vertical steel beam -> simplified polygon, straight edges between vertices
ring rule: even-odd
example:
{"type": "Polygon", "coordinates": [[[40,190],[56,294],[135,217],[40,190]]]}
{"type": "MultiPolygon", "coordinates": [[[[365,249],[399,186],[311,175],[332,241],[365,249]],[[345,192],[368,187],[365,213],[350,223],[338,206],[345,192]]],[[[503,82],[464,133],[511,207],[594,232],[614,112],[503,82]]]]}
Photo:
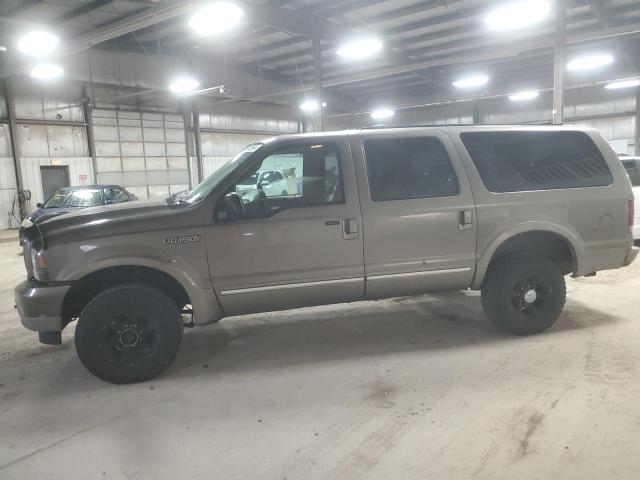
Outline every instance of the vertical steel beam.
{"type": "Polygon", "coordinates": [[[89,96],[88,88],[84,85],[83,89],[82,110],[84,119],[85,129],[87,140],[88,153],[91,158],[93,173],[93,183],[97,184],[97,158],[96,154],[94,133],[92,115],[92,107],[89,96]]]}
{"type": "MultiPolygon", "coordinates": [[[[636,103],[635,108],[636,106],[635,125],[635,154],[640,157],[640,90],[638,90],[636,94],[636,103]]],[[[640,208],[640,206],[637,207],[640,208]]]]}
{"type": "Polygon", "coordinates": [[[320,28],[316,28],[312,40],[314,71],[314,88],[316,100],[319,106],[318,121],[318,131],[324,131],[324,117],[322,79],[322,67],[321,30],[320,28]]]}
{"type": "Polygon", "coordinates": [[[479,124],[480,122],[480,107],[478,102],[474,102],[473,104],[472,121],[473,124],[479,124]]]}
{"type": "Polygon", "coordinates": [[[557,0],[556,5],[556,26],[554,56],[554,80],[553,101],[552,120],[554,125],[561,125],[564,121],[564,84],[566,37],[566,11],[565,0],[557,0]]]}
{"type": "Polygon", "coordinates": [[[6,77],[3,82],[4,93],[9,123],[10,139],[12,148],[14,163],[14,168],[16,179],[16,185],[19,208],[21,219],[27,216],[27,210],[24,195],[24,187],[21,164],[21,154],[20,145],[17,137],[18,127],[15,114],[15,104],[10,84],[12,80],[6,77]]]}
{"type": "Polygon", "coordinates": [[[187,163],[189,179],[189,187],[193,189],[196,185],[191,184],[193,180],[192,171],[192,164],[191,159],[195,157],[193,140],[191,133],[191,114],[190,108],[185,102],[181,102],[181,110],[182,110],[185,141],[187,156],[187,163]]]}
{"type": "Polygon", "coordinates": [[[197,108],[194,103],[192,110],[192,115],[194,138],[195,148],[197,167],[197,171],[198,183],[202,182],[204,178],[203,169],[203,163],[201,143],[201,136],[199,118],[199,114],[197,108]]]}

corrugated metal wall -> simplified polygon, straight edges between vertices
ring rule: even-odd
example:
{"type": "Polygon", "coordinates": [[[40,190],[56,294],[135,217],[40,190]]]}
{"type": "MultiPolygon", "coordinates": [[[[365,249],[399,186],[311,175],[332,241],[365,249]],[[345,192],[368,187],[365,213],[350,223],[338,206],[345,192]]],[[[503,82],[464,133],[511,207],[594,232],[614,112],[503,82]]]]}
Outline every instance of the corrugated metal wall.
{"type": "Polygon", "coordinates": [[[93,130],[94,134],[98,183],[122,185],[141,199],[158,199],[165,198],[170,194],[189,188],[190,183],[187,156],[184,123],[182,116],[175,114],[171,114],[108,110],[93,110],[93,130]]]}
{"type": "MultiPolygon", "coordinates": [[[[635,152],[635,89],[624,91],[606,91],[602,86],[570,90],[566,91],[565,106],[565,123],[569,124],[590,126],[599,130],[607,140],[618,143],[626,144],[628,153],[635,152]]],[[[536,100],[518,103],[512,102],[505,97],[476,101],[479,115],[478,124],[513,124],[549,122],[551,118],[552,98],[551,93],[543,93],[536,100]]],[[[402,110],[398,110],[394,118],[386,123],[390,125],[437,124],[473,124],[474,102],[461,102],[444,105],[402,110]]],[[[329,123],[331,129],[354,128],[376,124],[368,115],[331,117],[329,123]]],[[[313,130],[313,124],[307,123],[308,128],[313,130]]]]}

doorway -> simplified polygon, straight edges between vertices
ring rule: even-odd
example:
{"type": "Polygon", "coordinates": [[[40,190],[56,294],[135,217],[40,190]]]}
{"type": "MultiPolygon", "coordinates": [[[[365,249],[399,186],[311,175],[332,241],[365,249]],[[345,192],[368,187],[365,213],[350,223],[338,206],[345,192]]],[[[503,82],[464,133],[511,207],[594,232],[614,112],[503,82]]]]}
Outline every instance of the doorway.
{"type": "Polygon", "coordinates": [[[69,166],[41,166],[40,168],[43,194],[43,201],[47,200],[57,191],[62,188],[68,187],[70,186],[69,175],[69,166]]]}

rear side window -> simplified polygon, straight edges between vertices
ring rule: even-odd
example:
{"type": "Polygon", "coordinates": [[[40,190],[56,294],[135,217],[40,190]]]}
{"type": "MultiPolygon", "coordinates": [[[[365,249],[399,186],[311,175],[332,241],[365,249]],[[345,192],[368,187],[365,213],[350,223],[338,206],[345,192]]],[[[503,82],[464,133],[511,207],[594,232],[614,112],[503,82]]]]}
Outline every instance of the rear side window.
{"type": "Polygon", "coordinates": [[[640,160],[622,160],[623,165],[631,181],[632,186],[636,187],[640,186],[640,160]]]}
{"type": "Polygon", "coordinates": [[[451,196],[455,195],[459,192],[458,181],[445,148],[437,138],[430,137],[370,139],[364,141],[364,146],[371,197],[373,201],[381,201],[451,196]]]}
{"type": "Polygon", "coordinates": [[[471,157],[487,189],[493,192],[508,192],[605,186],[612,182],[612,175],[604,158],[592,140],[585,133],[557,131],[515,132],[469,132],[461,134],[461,138],[471,157]]]}

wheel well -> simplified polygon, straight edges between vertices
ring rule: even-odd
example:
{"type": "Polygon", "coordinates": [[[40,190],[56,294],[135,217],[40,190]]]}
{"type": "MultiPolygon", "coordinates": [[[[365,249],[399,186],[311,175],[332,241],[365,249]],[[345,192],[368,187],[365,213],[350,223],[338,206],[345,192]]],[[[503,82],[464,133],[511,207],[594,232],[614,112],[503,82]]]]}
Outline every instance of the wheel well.
{"type": "Polygon", "coordinates": [[[544,256],[556,264],[562,271],[565,275],[576,271],[576,258],[573,249],[568,241],[561,236],[555,233],[543,231],[534,231],[519,234],[512,237],[507,240],[496,250],[491,259],[490,265],[508,255],[521,254],[544,256]]]}
{"type": "Polygon", "coordinates": [[[73,283],[64,300],[62,312],[66,321],[78,317],[90,300],[103,291],[114,286],[125,283],[139,283],[156,288],[164,293],[174,300],[179,308],[191,303],[187,293],[180,283],[168,274],[153,268],[137,266],[119,266],[104,269],[91,273],[73,283]]]}

